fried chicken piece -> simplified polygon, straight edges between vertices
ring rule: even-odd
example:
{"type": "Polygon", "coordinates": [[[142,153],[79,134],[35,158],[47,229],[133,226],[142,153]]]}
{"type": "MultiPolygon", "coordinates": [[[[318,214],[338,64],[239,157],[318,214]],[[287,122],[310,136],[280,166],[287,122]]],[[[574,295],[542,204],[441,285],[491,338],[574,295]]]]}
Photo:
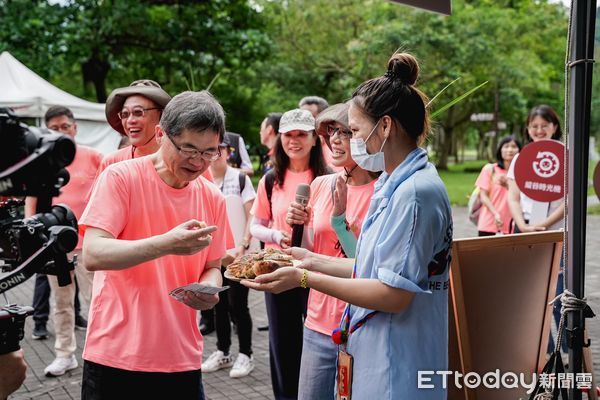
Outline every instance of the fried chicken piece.
{"type": "Polygon", "coordinates": [[[256,276],[256,275],[253,270],[253,264],[251,263],[247,263],[249,264],[244,264],[244,268],[242,274],[244,275],[240,278],[254,279],[256,276]]]}
{"type": "Polygon", "coordinates": [[[276,262],[272,261],[264,260],[262,261],[258,261],[253,264],[253,271],[256,276],[264,274],[270,273],[276,270],[279,266],[276,262]]]}
{"type": "Polygon", "coordinates": [[[265,255],[264,260],[267,261],[272,261],[276,263],[280,266],[293,266],[293,264],[292,260],[293,260],[292,256],[279,252],[275,252],[270,254],[265,255]]]}
{"type": "Polygon", "coordinates": [[[232,263],[227,267],[227,271],[233,276],[237,278],[242,278],[243,276],[243,272],[245,264],[237,263],[232,263]]]}

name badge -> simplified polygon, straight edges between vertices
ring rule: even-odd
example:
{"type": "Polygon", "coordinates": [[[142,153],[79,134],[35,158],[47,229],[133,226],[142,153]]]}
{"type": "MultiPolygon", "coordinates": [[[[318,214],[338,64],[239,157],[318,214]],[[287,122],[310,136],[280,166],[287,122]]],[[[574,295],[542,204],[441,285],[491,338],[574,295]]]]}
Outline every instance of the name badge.
{"type": "Polygon", "coordinates": [[[353,373],[353,357],[345,351],[340,350],[338,353],[337,383],[337,400],[351,400],[352,379],[353,373]]]}

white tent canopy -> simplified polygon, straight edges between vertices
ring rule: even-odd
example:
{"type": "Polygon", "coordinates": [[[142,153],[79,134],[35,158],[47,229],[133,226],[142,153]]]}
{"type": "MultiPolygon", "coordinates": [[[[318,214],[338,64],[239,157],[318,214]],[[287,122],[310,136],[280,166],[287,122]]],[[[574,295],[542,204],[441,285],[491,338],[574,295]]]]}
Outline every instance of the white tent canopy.
{"type": "Polygon", "coordinates": [[[59,105],[69,108],[73,113],[78,125],[77,143],[92,147],[103,153],[109,153],[117,149],[120,139],[119,133],[113,130],[107,122],[104,111],[104,104],[90,102],[72,95],[52,85],[20,62],[9,53],[5,51],[0,56],[0,107],[8,107],[13,108],[16,114],[21,117],[35,118],[42,123],[45,112],[50,106],[59,105]]]}

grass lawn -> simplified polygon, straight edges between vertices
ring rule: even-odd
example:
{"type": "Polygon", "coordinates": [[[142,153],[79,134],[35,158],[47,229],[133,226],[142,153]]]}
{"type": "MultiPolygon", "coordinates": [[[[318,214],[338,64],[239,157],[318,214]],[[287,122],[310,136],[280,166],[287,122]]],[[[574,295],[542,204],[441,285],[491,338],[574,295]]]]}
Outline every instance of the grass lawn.
{"type": "MultiPolygon", "coordinates": [[[[445,171],[438,171],[445,185],[449,195],[450,201],[453,206],[466,206],[470,195],[474,188],[475,182],[482,168],[488,162],[483,160],[473,160],[464,162],[463,164],[449,165],[449,169],[445,171]]],[[[588,213],[600,215],[600,205],[588,208],[588,213]]],[[[260,176],[255,175],[251,179],[255,188],[257,187],[260,176]]],[[[593,186],[588,189],[588,195],[595,195],[593,186]]],[[[593,166],[590,165],[590,177],[593,173],[593,166]]]]}
{"type": "MultiPolygon", "coordinates": [[[[475,181],[477,178],[481,169],[487,162],[482,160],[478,160],[476,161],[468,161],[459,165],[450,165],[448,171],[439,171],[441,177],[445,184],[449,194],[450,200],[452,205],[466,206],[468,202],[468,199],[474,187],[475,181]]],[[[257,187],[260,176],[255,175],[251,179],[255,188],[257,187]]]]}
{"type": "Polygon", "coordinates": [[[450,201],[452,205],[465,206],[467,205],[469,197],[475,186],[475,182],[481,170],[488,161],[480,160],[476,160],[472,161],[466,161],[464,164],[450,165],[448,170],[444,171],[442,170],[438,171],[445,185],[449,195],[450,201]]]}
{"type": "Polygon", "coordinates": [[[587,209],[587,214],[590,215],[600,215],[600,204],[594,204],[596,205],[589,206],[587,209]]]}

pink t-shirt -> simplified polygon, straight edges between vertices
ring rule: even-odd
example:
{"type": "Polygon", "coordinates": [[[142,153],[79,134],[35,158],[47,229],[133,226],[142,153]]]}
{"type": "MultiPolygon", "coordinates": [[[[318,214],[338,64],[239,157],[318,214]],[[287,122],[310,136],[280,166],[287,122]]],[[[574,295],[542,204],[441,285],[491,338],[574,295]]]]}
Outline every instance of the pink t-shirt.
{"type": "MultiPolygon", "coordinates": [[[[132,146],[128,146],[107,155],[103,158],[98,171],[98,177],[101,172],[105,170],[108,166],[121,161],[132,159],[132,146]]],[[[202,175],[207,179],[212,182],[213,178],[211,173],[208,168],[202,175]]]]}
{"type": "MultiPolygon", "coordinates": [[[[311,195],[310,204],[313,209],[313,218],[312,225],[314,233],[314,252],[335,257],[343,257],[342,249],[337,236],[330,223],[333,208],[332,193],[332,182],[336,179],[338,174],[333,174],[316,178],[311,185],[311,195]]],[[[346,303],[334,297],[326,295],[316,290],[310,290],[307,314],[305,324],[307,328],[329,336],[333,330],[339,326],[346,303]]],[[[355,186],[348,185],[346,218],[354,235],[358,237],[364,219],[368,210],[376,179],[365,185],[355,186]]]]}
{"type": "Polygon", "coordinates": [[[103,158],[98,171],[98,175],[105,170],[108,166],[121,161],[132,159],[132,146],[127,146],[109,154],[103,157],[103,158]]]}
{"type": "MultiPolygon", "coordinates": [[[[70,179],[67,185],[61,189],[61,195],[53,199],[53,204],[65,203],[71,209],[78,220],[79,220],[84,210],[87,203],[87,195],[94,183],[97,171],[102,159],[102,154],[87,146],[77,145],[75,157],[72,163],[66,167],[70,175],[70,179]]],[[[81,249],[83,242],[83,237],[79,233],[79,240],[76,248],[81,249]]]]}
{"type": "MultiPolygon", "coordinates": [[[[301,172],[293,172],[288,169],[285,175],[283,188],[277,184],[273,185],[272,198],[271,196],[273,217],[271,215],[265,185],[265,179],[264,177],[259,181],[256,198],[251,212],[256,218],[264,220],[272,221],[270,228],[289,233],[291,236],[292,228],[285,222],[288,208],[291,202],[295,201],[296,190],[298,185],[302,183],[310,184],[313,179],[313,174],[311,169],[301,172]]],[[[271,243],[265,243],[266,248],[280,248],[279,244],[271,243]]]]}
{"type": "MultiPolygon", "coordinates": [[[[498,182],[498,178],[507,174],[506,170],[502,169],[494,162],[494,172],[492,177],[491,169],[488,164],[482,170],[476,182],[476,186],[483,190],[487,191],[493,205],[501,216],[503,222],[502,233],[506,234],[510,233],[510,222],[512,218],[508,204],[508,188],[501,186],[498,182]]],[[[482,205],[477,227],[479,231],[496,233],[498,229],[496,225],[494,216],[488,208],[482,205]]]]}
{"type": "Polygon", "coordinates": [[[216,186],[199,177],[180,190],[166,184],[158,175],[149,156],[113,164],[101,174],[93,190],[91,199],[80,220],[80,228],[93,227],[103,229],[120,240],[136,240],[162,234],[193,218],[220,227],[213,234],[212,244],[207,248],[191,256],[168,255],[124,270],[95,272],[88,330],[83,358],[104,365],[125,370],[155,372],[176,372],[200,369],[202,359],[203,340],[198,329],[195,310],[169,296],[169,292],[177,287],[199,281],[207,262],[221,259],[233,241],[228,223],[224,198],[216,186]]]}

